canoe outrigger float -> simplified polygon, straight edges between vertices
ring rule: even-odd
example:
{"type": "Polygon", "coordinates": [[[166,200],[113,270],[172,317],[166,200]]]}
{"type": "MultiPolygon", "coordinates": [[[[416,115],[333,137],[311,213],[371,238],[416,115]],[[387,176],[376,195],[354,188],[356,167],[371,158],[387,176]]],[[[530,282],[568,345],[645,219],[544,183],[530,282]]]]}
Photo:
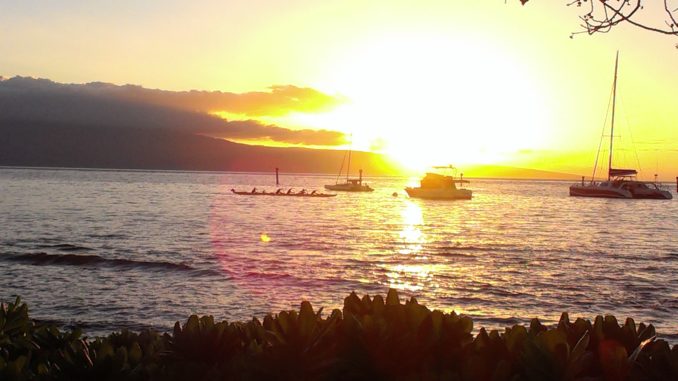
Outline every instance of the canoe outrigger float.
{"type": "Polygon", "coordinates": [[[293,193],[291,188],[286,192],[282,192],[281,188],[275,192],[257,191],[255,187],[252,191],[236,191],[235,189],[231,189],[231,192],[237,195],[252,196],[267,196],[290,197],[303,197],[322,198],[335,197],[337,194],[317,193],[316,191],[308,192],[304,189],[298,192],[293,193]]]}

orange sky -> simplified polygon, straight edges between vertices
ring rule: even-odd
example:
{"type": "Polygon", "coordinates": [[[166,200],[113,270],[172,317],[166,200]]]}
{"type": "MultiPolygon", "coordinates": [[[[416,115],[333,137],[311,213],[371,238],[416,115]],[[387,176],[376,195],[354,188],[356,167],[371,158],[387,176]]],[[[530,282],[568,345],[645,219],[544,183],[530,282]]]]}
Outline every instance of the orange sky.
{"type": "Polygon", "coordinates": [[[384,152],[412,168],[451,162],[461,167],[475,163],[509,165],[589,175],[601,134],[611,90],[615,51],[620,50],[618,120],[619,166],[639,167],[631,148],[635,146],[643,176],[649,179],[657,170],[664,179],[678,175],[678,110],[674,91],[678,87],[676,39],[624,26],[604,35],[568,37],[578,29],[578,8],[565,6],[566,1],[531,1],[524,7],[517,1],[476,0],[415,1],[263,1],[235,2],[123,1],[108,5],[70,1],[52,3],[30,0],[4,6],[0,18],[0,75],[41,77],[67,83],[101,81],[173,90],[216,90],[239,93],[270,92],[272,86],[294,85],[320,92],[337,102],[311,104],[307,107],[277,107],[277,111],[248,115],[233,107],[228,110],[210,110],[232,120],[253,120],[292,129],[336,130],[351,135],[354,148],[384,152]]]}

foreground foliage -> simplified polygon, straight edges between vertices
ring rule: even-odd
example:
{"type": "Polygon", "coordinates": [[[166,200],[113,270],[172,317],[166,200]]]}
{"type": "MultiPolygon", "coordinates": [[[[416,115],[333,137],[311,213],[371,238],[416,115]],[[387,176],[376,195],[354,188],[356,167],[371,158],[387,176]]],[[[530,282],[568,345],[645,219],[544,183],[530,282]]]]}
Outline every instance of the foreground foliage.
{"type": "Polygon", "coordinates": [[[215,322],[212,316],[191,316],[183,325],[177,322],[172,333],[161,334],[150,331],[113,333],[106,337],[93,339],[83,338],[78,330],[62,331],[55,326],[37,323],[29,318],[27,306],[18,299],[0,307],[0,380],[498,380],[678,380],[678,344],[672,348],[663,340],[656,340],[653,325],[636,324],[629,318],[621,326],[613,316],[598,316],[592,321],[577,318],[573,323],[564,312],[557,327],[546,327],[535,318],[528,327],[517,325],[501,331],[481,329],[474,337],[472,319],[451,312],[431,311],[413,298],[402,304],[395,290],[390,290],[385,300],[380,296],[359,298],[354,292],[345,299],[343,310],[334,310],[326,318],[304,301],[298,311],[288,311],[243,323],[215,322]]]}

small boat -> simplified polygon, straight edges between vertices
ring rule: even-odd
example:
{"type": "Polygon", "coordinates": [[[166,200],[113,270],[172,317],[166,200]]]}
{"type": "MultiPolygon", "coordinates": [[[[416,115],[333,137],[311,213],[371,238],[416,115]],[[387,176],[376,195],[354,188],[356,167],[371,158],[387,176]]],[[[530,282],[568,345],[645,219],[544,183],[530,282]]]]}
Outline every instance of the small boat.
{"type": "Polygon", "coordinates": [[[371,192],[375,190],[368,185],[362,183],[362,170],[360,170],[359,173],[360,174],[358,179],[350,179],[347,177],[346,181],[342,183],[336,183],[332,185],[325,185],[326,189],[334,191],[360,192],[371,192]]]}
{"type": "MultiPolygon", "coordinates": [[[[472,199],[472,191],[468,189],[460,188],[465,184],[470,182],[461,178],[455,180],[454,175],[445,175],[428,172],[420,182],[420,187],[409,187],[404,189],[410,197],[417,198],[439,200],[472,199]],[[457,187],[458,183],[460,187],[457,187]]],[[[446,167],[435,167],[439,168],[454,169],[451,165],[446,167]]]]}
{"type": "Polygon", "coordinates": [[[256,188],[251,191],[236,191],[235,189],[231,189],[231,192],[237,195],[250,196],[262,196],[285,197],[301,197],[322,198],[335,197],[337,194],[320,193],[315,192],[317,191],[308,192],[303,189],[300,191],[295,193],[291,192],[291,189],[286,192],[282,192],[279,188],[276,192],[256,191],[256,188]]]}
{"type": "Polygon", "coordinates": [[[612,167],[613,159],[613,149],[616,97],[618,62],[618,54],[617,52],[613,85],[613,94],[611,124],[610,140],[609,145],[608,170],[607,181],[596,182],[595,177],[597,162],[597,157],[592,177],[590,182],[586,184],[583,176],[580,184],[574,184],[570,186],[569,191],[570,196],[581,197],[615,198],[634,199],[672,199],[672,194],[668,191],[661,189],[656,182],[650,182],[638,181],[636,178],[638,172],[634,169],[617,169],[612,167]]]}
{"type": "MultiPolygon", "coordinates": [[[[325,185],[326,189],[334,191],[359,192],[371,192],[375,190],[362,182],[362,176],[363,172],[361,168],[359,171],[359,179],[351,179],[349,178],[351,159],[351,154],[352,150],[350,148],[347,152],[348,156],[348,161],[346,173],[346,178],[345,182],[339,183],[339,178],[341,177],[343,168],[343,161],[336,179],[335,184],[325,185]]],[[[344,159],[347,158],[345,154],[344,159]]]]}

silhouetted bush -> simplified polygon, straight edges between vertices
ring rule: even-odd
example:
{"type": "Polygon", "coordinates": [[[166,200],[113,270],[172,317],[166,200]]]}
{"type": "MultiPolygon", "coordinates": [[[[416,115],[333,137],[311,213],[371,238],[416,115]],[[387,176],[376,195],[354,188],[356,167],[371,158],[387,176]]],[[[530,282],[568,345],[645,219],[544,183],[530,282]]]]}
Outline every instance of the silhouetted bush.
{"type": "Polygon", "coordinates": [[[354,292],[345,299],[343,311],[334,310],[325,318],[307,302],[302,303],[299,311],[287,311],[242,323],[215,322],[212,316],[191,316],[183,325],[177,322],[172,333],[161,334],[151,331],[135,333],[124,330],[102,338],[83,338],[78,330],[62,331],[53,325],[37,323],[29,318],[27,306],[18,299],[0,307],[0,380],[497,380],[678,380],[678,345],[672,348],[663,340],[655,340],[655,327],[628,319],[621,326],[613,316],[597,316],[593,322],[579,318],[572,323],[564,312],[557,326],[548,328],[534,318],[529,326],[515,325],[502,331],[480,329],[473,337],[473,323],[469,317],[429,310],[412,298],[402,304],[395,290],[390,290],[385,299],[380,296],[359,298],[354,292]]]}

